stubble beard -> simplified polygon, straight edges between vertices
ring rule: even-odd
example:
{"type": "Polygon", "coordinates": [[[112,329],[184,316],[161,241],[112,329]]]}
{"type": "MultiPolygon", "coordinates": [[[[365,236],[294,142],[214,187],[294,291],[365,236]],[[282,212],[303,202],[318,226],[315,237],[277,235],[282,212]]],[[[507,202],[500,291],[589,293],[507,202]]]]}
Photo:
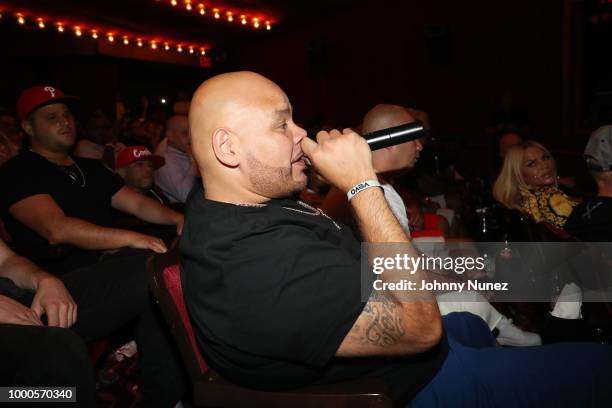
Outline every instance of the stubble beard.
{"type": "Polygon", "coordinates": [[[248,176],[251,184],[257,194],[270,198],[279,198],[288,197],[300,192],[306,187],[306,179],[303,182],[294,180],[292,176],[292,167],[276,167],[267,165],[256,159],[253,155],[249,154],[247,160],[250,172],[248,176]]]}

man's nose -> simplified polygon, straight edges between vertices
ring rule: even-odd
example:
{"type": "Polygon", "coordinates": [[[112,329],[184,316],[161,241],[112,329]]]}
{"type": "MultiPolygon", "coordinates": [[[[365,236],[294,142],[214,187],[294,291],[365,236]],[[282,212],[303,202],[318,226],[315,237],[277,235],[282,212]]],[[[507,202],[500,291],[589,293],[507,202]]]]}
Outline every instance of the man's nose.
{"type": "Polygon", "coordinates": [[[301,142],[301,140],[307,136],[307,132],[302,128],[296,125],[296,129],[294,132],[294,141],[296,144],[301,142]]]}
{"type": "Polygon", "coordinates": [[[71,117],[69,117],[63,116],[62,119],[61,123],[63,126],[67,126],[74,127],[74,122],[71,117]]]}

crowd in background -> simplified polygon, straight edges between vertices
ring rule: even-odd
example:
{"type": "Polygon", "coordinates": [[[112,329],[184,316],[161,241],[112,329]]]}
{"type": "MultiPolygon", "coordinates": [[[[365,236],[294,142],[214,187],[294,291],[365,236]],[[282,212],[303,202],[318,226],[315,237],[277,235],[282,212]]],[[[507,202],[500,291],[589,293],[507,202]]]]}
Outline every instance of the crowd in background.
{"type": "MultiPolygon", "coordinates": [[[[194,185],[199,183],[199,170],[192,156],[189,134],[189,101],[180,101],[166,109],[149,109],[146,102],[137,113],[117,102],[116,118],[112,119],[100,110],[88,114],[82,124],[74,120],[72,111],[60,112],[77,138],[63,146],[63,156],[47,170],[42,163],[31,164],[43,156],[49,159],[55,148],[31,116],[48,104],[33,105],[22,118],[10,108],[0,110],[0,187],[4,192],[21,191],[2,202],[0,236],[8,246],[40,267],[60,277],[79,304],[90,292],[88,285],[73,277],[80,268],[101,269],[101,262],[123,264],[117,270],[140,269],[144,254],[108,255],[121,248],[144,249],[162,253],[180,231],[185,204],[194,185]],[[106,229],[95,233],[117,236],[105,245],[84,234],[47,232],[33,226],[37,219],[26,213],[31,207],[15,208],[35,194],[45,194],[44,172],[51,171],[56,167],[80,189],[103,196],[108,208],[100,210],[105,214],[82,213],[86,223],[76,229],[106,229]],[[16,177],[12,172],[36,171],[44,173],[16,177]],[[30,155],[29,162],[20,163],[21,157],[30,155]],[[122,231],[131,231],[127,239],[122,238],[122,231]],[[147,201],[134,201],[137,196],[145,196],[147,201]],[[16,183],[32,184],[18,189],[16,183]]],[[[433,118],[416,107],[402,107],[412,119],[422,121],[431,136],[418,141],[417,162],[413,170],[387,176],[401,204],[398,219],[405,218],[406,229],[415,238],[459,239],[472,242],[495,241],[581,241],[612,242],[612,126],[596,129],[584,150],[586,163],[598,192],[592,192],[572,174],[560,173],[553,156],[523,122],[505,117],[492,127],[488,143],[491,147],[487,161],[492,164],[487,171],[477,171],[464,159],[463,150],[470,147],[435,137],[435,122],[445,118],[433,118]]],[[[548,304],[493,304],[495,308],[517,324],[524,341],[532,333],[538,333],[545,342],[576,340],[607,342],[612,334],[612,318],[608,304],[585,306],[577,302],[578,312],[549,314],[548,304]]],[[[301,199],[348,225],[353,223],[350,214],[338,204],[338,192],[313,170],[308,169],[308,187],[300,195],[301,199]]],[[[81,213],[70,200],[80,200],[79,192],[64,199],[49,192],[62,209],[41,213],[41,217],[61,215],[77,219],[81,213]]],[[[131,298],[129,317],[151,314],[144,294],[139,292],[131,298]]],[[[108,334],[128,320],[121,317],[100,331],[76,330],[87,341],[108,334]]],[[[156,338],[157,328],[142,328],[150,338],[156,338]]],[[[156,379],[148,378],[145,390],[155,389],[156,379]]],[[[141,275],[133,286],[147,287],[141,275]]],[[[22,298],[24,304],[29,305],[32,294],[22,298]]],[[[98,287],[110,286],[107,276],[103,281],[98,287]]],[[[47,204],[38,200],[34,205],[41,209],[47,204]]],[[[70,327],[69,322],[57,322],[57,326],[70,327]]],[[[78,304],[82,314],[89,306],[78,304]]],[[[74,101],[60,100],[71,108],[74,101]]],[[[342,128],[341,124],[332,124],[328,128],[342,128]]],[[[157,354],[158,345],[148,345],[157,354]]],[[[139,349],[148,349],[146,344],[138,344],[139,349]]],[[[155,366],[149,360],[141,363],[155,366]]]]}

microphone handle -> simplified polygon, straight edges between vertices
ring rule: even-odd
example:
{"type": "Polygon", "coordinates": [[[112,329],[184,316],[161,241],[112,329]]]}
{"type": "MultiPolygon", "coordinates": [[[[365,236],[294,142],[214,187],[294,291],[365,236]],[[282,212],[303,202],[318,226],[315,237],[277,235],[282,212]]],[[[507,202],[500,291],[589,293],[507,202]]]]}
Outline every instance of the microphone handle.
{"type": "Polygon", "coordinates": [[[383,129],[363,135],[370,147],[372,151],[392,146],[414,140],[425,137],[427,133],[423,125],[420,121],[414,122],[389,128],[383,129]]]}

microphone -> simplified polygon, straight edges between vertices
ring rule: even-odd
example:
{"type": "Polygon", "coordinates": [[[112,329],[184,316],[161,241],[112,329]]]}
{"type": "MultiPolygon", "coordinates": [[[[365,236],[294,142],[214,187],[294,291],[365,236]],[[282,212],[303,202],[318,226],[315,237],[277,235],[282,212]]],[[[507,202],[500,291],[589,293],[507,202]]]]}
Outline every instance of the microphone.
{"type": "Polygon", "coordinates": [[[427,136],[427,132],[420,121],[414,122],[380,130],[365,134],[363,136],[366,140],[372,151],[411,141],[427,136]]]}

